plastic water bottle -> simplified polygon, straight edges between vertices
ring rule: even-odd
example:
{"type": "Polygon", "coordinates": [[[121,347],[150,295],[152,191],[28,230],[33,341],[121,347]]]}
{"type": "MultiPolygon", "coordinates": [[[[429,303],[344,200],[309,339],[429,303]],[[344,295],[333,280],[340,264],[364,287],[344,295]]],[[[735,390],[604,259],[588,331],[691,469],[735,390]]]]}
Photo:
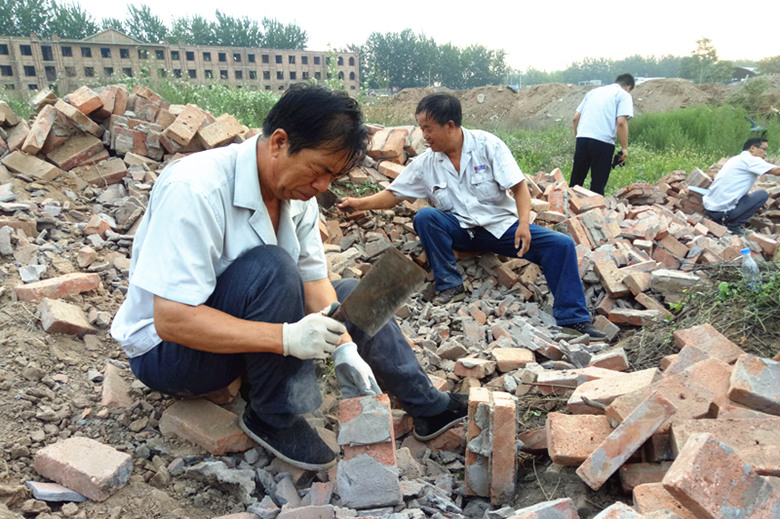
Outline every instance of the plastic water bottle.
{"type": "Polygon", "coordinates": [[[752,290],[759,290],[761,283],[759,269],[756,263],[752,257],[750,248],[741,249],[742,262],[741,269],[743,278],[752,290]]]}

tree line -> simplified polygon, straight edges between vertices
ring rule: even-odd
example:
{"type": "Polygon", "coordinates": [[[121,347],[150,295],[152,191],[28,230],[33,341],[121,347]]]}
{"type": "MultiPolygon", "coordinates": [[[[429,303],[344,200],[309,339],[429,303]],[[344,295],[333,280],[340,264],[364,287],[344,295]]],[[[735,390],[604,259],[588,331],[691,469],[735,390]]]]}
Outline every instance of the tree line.
{"type": "Polygon", "coordinates": [[[127,15],[124,19],[106,18],[98,21],[77,3],[63,3],[56,0],[0,0],[0,35],[28,37],[32,32],[45,39],[55,35],[62,39],[84,39],[106,29],[113,29],[129,35],[145,43],[182,42],[187,44],[284,49],[304,49],[308,39],[307,33],[295,24],[283,24],[274,19],[263,18],[261,22],[245,17],[233,17],[216,10],[216,22],[199,15],[186,16],[174,18],[169,26],[146,5],[127,4],[127,15]]]}

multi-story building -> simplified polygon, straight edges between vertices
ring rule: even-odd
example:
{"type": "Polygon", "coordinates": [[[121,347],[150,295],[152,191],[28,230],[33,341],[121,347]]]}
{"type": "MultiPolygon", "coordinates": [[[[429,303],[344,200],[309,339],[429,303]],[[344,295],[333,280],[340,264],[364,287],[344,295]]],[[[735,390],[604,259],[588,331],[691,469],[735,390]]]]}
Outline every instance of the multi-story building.
{"type": "Polygon", "coordinates": [[[43,89],[57,83],[59,92],[68,92],[82,85],[118,77],[181,78],[197,84],[219,83],[262,90],[283,91],[292,84],[310,80],[326,80],[333,69],[349,94],[356,95],[359,90],[358,53],[337,53],[300,50],[290,50],[175,44],[146,44],[115,30],[106,30],[83,40],[64,40],[54,36],[48,40],[40,39],[33,33],[30,38],[0,36],[0,89],[23,91],[43,89]],[[330,60],[335,60],[335,67],[330,66],[330,60]]]}

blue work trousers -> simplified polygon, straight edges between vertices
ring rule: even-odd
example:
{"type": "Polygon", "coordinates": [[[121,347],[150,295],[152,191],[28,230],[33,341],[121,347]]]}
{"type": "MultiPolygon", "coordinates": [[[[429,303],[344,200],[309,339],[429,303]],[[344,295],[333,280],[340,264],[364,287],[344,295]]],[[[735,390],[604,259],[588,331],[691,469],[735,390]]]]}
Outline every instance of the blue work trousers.
{"type": "Polygon", "coordinates": [[[705,210],[706,215],[715,222],[726,226],[732,229],[743,225],[760,209],[761,209],[768,199],[768,193],[763,190],[757,190],[750,193],[745,194],[737,203],[736,207],[728,211],[713,211],[705,210]]]}
{"type": "MultiPolygon", "coordinates": [[[[297,415],[316,410],[322,402],[313,361],[271,353],[218,354],[197,350],[175,343],[165,341],[143,355],[130,359],[131,368],[136,377],[152,389],[175,396],[190,396],[204,394],[223,388],[243,374],[248,384],[248,403],[263,421],[278,427],[286,427],[297,415]]],[[[305,316],[304,288],[297,266],[289,254],[280,247],[265,245],[251,249],[239,257],[218,277],[216,288],[205,304],[239,318],[255,321],[276,323],[296,322],[305,316]]],[[[392,319],[371,338],[351,323],[346,323],[347,330],[357,345],[360,355],[370,365],[381,388],[397,397],[405,410],[413,417],[433,415],[444,411],[449,401],[449,395],[434,388],[405,339],[397,323],[392,319]]],[[[340,301],[357,285],[356,279],[333,282],[340,301]]]]}
{"type": "MultiPolygon", "coordinates": [[[[414,226],[433,271],[437,292],[462,284],[462,276],[458,271],[454,250],[472,252],[491,252],[508,257],[516,257],[518,250],[514,245],[514,236],[518,225],[517,221],[498,239],[482,227],[467,229],[461,228],[455,215],[430,207],[419,210],[414,220],[414,226]]],[[[541,267],[554,298],[553,311],[557,324],[564,325],[581,322],[590,322],[591,318],[586,303],[582,283],[579,276],[577,256],[573,239],[563,234],[535,225],[530,225],[531,239],[530,248],[523,257],[541,267]]]]}

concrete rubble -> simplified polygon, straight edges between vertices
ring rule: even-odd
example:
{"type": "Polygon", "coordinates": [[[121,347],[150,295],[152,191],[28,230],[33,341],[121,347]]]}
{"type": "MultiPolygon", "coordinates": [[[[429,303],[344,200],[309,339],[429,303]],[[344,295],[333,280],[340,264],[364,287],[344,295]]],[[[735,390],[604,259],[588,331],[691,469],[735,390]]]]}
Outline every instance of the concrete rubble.
{"type": "MultiPolygon", "coordinates": [[[[145,409],[147,416],[122,424],[145,439],[135,446],[133,465],[153,487],[166,488],[173,478],[203,480],[233,496],[240,509],[225,517],[356,517],[416,518],[482,518],[581,517],[725,517],[724,506],[740,517],[780,517],[780,361],[750,356],[707,324],[674,333],[679,353],[657,367],[633,372],[624,349],[565,334],[547,311],[551,297],[539,268],[525,260],[485,254],[459,257],[468,296],[464,302],[432,306],[432,283],[396,312],[400,325],[432,381],[442,389],[470,393],[468,422],[425,444],[411,437],[411,420],[385,395],[338,401],[330,394],[310,421],[343,457],[330,472],[314,475],[275,460],[242,433],[235,422],[241,411],[237,383],[220,393],[160,406],[160,398],[137,401],[145,389],[131,377],[125,361],[103,359],[93,367],[105,418],[116,409],[145,409]],[[584,488],[598,489],[609,480],[619,481],[632,507],[619,502],[596,510],[575,499],[537,499],[528,506],[517,507],[518,454],[547,452],[556,470],[584,488]],[[544,427],[519,433],[520,401],[527,396],[568,395],[567,413],[550,412],[544,427]],[[164,460],[150,451],[155,435],[184,439],[201,454],[164,460]]],[[[194,105],[171,105],[147,87],[115,85],[93,90],[84,86],[60,100],[51,93],[35,96],[37,114],[30,122],[18,118],[0,101],[4,120],[0,129],[0,248],[3,278],[20,279],[11,297],[29,304],[46,333],[80,336],[86,350],[106,334],[112,314],[85,303],[84,297],[98,292],[120,302],[126,290],[132,240],[157,175],[165,164],[187,153],[243,141],[260,131],[244,127],[230,114],[214,115],[194,105]]],[[[734,261],[746,245],[758,259],[774,259],[780,245],[780,189],[775,178],[760,179],[757,186],[769,190],[770,200],[741,239],[703,216],[699,189],[708,187],[722,162],[705,171],[672,172],[654,185],[634,184],[606,198],[579,187],[569,188],[560,169],[528,176],[533,199],[532,222],[565,231],[576,241],[580,272],[597,327],[612,340],[622,333],[668,317],[668,307],[710,280],[695,266],[734,261]]],[[[333,278],[360,278],[386,247],[396,247],[424,267],[427,263],[412,226],[412,217],[425,200],[384,211],[345,214],[323,208],[320,228],[333,278]]],[[[93,440],[70,438],[35,452],[35,468],[42,475],[94,500],[105,500],[131,477],[130,455],[93,440]],[[106,450],[99,466],[79,467],[79,457],[87,449],[106,450]]],[[[366,163],[349,174],[349,182],[388,185],[425,146],[419,127],[374,128],[366,163]]],[[[79,501],[81,496],[30,481],[36,497],[56,492],[57,499],[79,501]]],[[[63,421],[62,409],[42,405],[35,416],[45,422],[63,421]]],[[[18,509],[28,514],[40,505],[30,504],[18,509]]],[[[44,378],[30,367],[29,379],[44,378]]]]}

